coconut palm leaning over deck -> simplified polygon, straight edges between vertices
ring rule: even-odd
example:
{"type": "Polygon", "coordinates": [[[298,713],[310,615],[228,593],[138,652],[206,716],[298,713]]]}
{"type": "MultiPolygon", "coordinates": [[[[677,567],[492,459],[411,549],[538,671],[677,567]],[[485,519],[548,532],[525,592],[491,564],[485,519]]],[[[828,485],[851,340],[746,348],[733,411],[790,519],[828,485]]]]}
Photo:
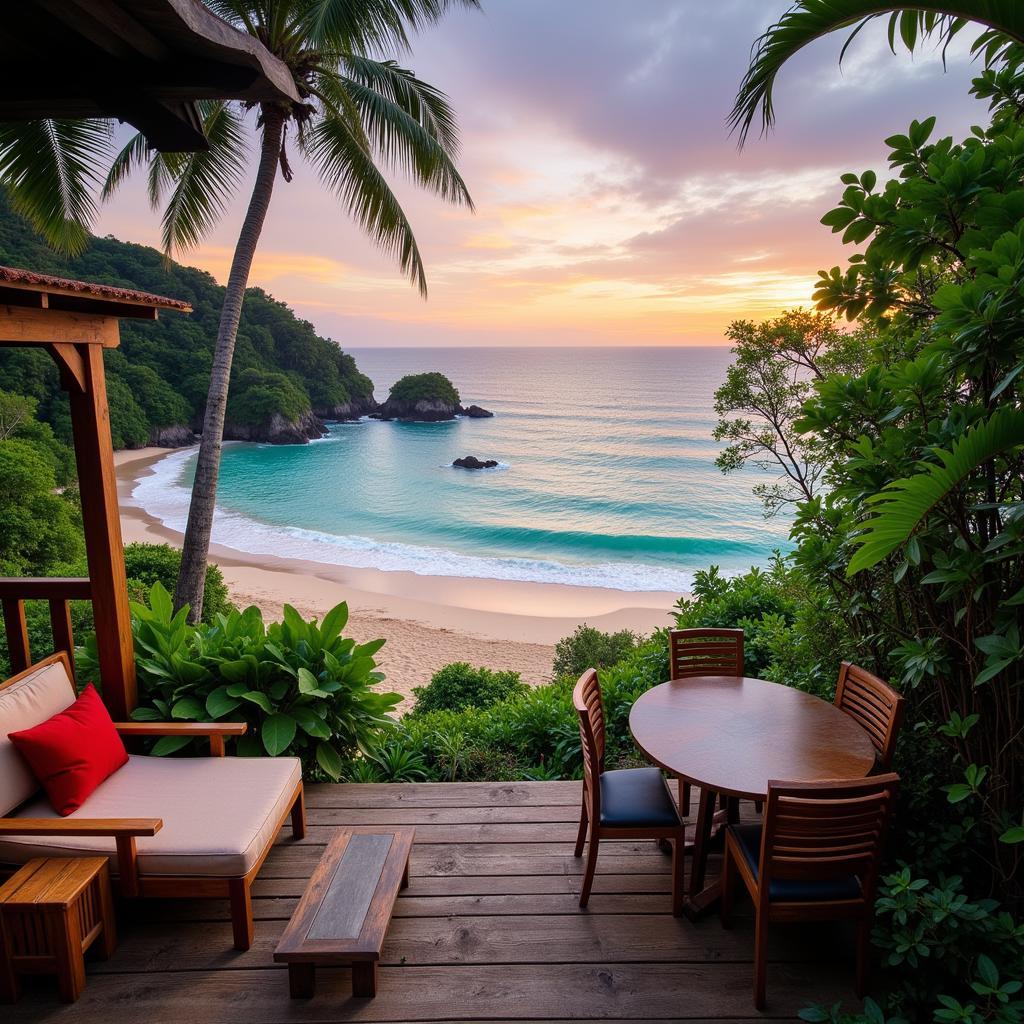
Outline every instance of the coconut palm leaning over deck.
{"type": "MultiPolygon", "coordinates": [[[[223,19],[254,36],[290,69],[302,103],[261,103],[258,108],[259,161],[252,193],[233,256],[218,333],[174,607],[190,606],[190,622],[201,616],[204,573],[212,529],[225,414],[237,330],[249,274],[278,175],[290,182],[293,173],[287,135],[292,128],[294,149],[310,163],[325,186],[380,247],[394,256],[424,297],[427,290],[425,268],[410,224],[380,167],[398,170],[446,201],[472,207],[470,195],[455,166],[459,137],[453,113],[443,94],[391,60],[375,60],[366,54],[407,49],[410,31],[439,20],[452,5],[477,6],[477,0],[284,0],[271,4],[241,0],[210,0],[208,6],[223,19]]],[[[224,211],[247,165],[245,111],[236,104],[212,101],[201,105],[210,151],[190,154],[147,153],[145,138],[136,135],[116,157],[103,191],[109,197],[132,170],[147,163],[152,205],[163,205],[163,245],[168,252],[197,245],[224,211]]]]}

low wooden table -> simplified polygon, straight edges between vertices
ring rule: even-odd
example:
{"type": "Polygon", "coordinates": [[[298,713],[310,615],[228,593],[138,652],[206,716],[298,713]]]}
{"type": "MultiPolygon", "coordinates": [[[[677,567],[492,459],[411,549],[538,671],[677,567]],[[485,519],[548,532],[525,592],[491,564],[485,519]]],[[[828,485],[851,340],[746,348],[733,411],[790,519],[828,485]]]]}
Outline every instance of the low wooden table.
{"type": "Polygon", "coordinates": [[[367,998],[377,995],[377,964],[398,891],[408,885],[408,864],[415,833],[415,828],[374,829],[341,829],[329,843],[275,951],[274,961],[288,963],[291,998],[310,998],[315,992],[315,967],[349,962],[352,966],[352,995],[367,998]]]}
{"type": "Polygon", "coordinates": [[[117,942],[107,857],[83,857],[78,858],[43,858],[31,860],[19,869],[0,889],[0,1000],[13,1003],[20,996],[19,974],[57,973],[60,997],[66,1002],[75,1002],[85,985],[84,952],[99,940],[98,950],[104,959],[114,951],[117,942]]]}

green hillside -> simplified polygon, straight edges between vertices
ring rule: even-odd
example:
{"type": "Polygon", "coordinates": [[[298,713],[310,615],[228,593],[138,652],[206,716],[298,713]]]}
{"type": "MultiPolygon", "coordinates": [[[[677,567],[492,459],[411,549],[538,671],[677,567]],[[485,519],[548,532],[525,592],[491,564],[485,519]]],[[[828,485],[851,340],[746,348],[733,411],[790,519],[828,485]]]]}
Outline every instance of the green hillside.
{"type": "MultiPolygon", "coordinates": [[[[180,444],[187,436],[182,427],[198,428],[201,424],[224,289],[208,273],[167,261],[156,249],[108,238],[94,238],[83,255],[69,260],[50,251],[0,195],[0,264],[144,290],[189,301],[195,310],[189,315],[162,312],[159,322],[122,321],[120,349],[105,352],[114,447],[138,447],[155,440],[180,444]]],[[[315,418],[347,418],[373,409],[372,382],[359,372],[354,360],[283,304],[257,287],[247,291],[238,334],[225,436],[259,439],[302,439],[294,434],[266,437],[270,424],[315,424],[315,418]]],[[[46,354],[26,349],[0,350],[0,378],[4,389],[37,398],[40,417],[51,423],[58,436],[68,436],[67,412],[54,365],[46,354]]]]}

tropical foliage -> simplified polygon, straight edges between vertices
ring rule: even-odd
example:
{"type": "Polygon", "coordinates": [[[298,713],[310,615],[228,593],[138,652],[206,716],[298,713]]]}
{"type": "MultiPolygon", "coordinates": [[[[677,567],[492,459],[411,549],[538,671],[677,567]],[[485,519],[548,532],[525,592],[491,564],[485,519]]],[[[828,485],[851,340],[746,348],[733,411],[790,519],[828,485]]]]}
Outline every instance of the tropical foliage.
{"type": "MultiPolygon", "coordinates": [[[[815,295],[819,313],[852,321],[852,333],[829,330],[814,361],[804,359],[805,338],[771,324],[736,332],[737,369],[719,396],[723,418],[753,423],[756,444],[734,444],[735,464],[761,459],[781,473],[777,491],[794,509],[792,570],[818,590],[816,602],[855,659],[904,689],[909,709],[896,760],[905,785],[874,937],[886,968],[877,987],[884,997],[851,1017],[838,1008],[808,1010],[807,1020],[1019,1022],[1024,961],[1021,926],[1024,774],[1020,728],[1024,710],[1024,421],[1021,414],[1024,342],[1024,47],[990,33],[982,38],[986,63],[972,90],[991,107],[991,122],[962,141],[936,136],[935,117],[913,122],[907,132],[887,139],[894,179],[881,184],[873,171],[843,175],[841,200],[822,221],[854,249],[846,267],[821,272],[815,295]],[[823,359],[836,361],[827,373],[816,372],[823,359]],[[816,486],[802,489],[801,474],[816,486]]],[[[782,46],[831,9],[863,14],[873,5],[802,2],[759,45],[782,46]]],[[[910,48],[924,32],[956,34],[965,23],[916,11],[891,23],[910,48]]],[[[1019,21],[1018,5],[965,3],[961,15],[988,15],[1019,21]]],[[[770,116],[770,73],[759,99],[770,116]]],[[[781,318],[787,328],[807,321],[808,313],[781,318]]],[[[752,74],[770,72],[767,58],[752,74]]]]}
{"type": "Polygon", "coordinates": [[[415,402],[420,400],[439,401],[455,406],[460,405],[460,395],[450,380],[439,372],[424,373],[407,375],[399,379],[391,388],[389,394],[389,401],[415,402]]]}
{"type": "Polygon", "coordinates": [[[1012,0],[916,0],[912,3],[896,3],[885,0],[796,0],[790,8],[757,39],[752,47],[750,65],[741,84],[729,121],[744,141],[759,114],[763,129],[768,130],[774,123],[773,89],[778,76],[785,63],[805,46],[837,30],[852,29],[840,57],[864,26],[879,18],[887,18],[889,46],[894,50],[901,44],[913,52],[926,38],[935,38],[945,48],[959,33],[971,26],[982,29],[972,43],[972,51],[982,56],[989,67],[999,64],[1015,44],[1024,44],[1024,9],[1012,0]]]}
{"type": "Polygon", "coordinates": [[[526,692],[527,686],[521,681],[520,673],[511,671],[493,671],[485,667],[474,667],[464,662],[447,664],[436,672],[426,686],[415,688],[413,692],[416,698],[413,714],[422,714],[440,710],[461,711],[467,708],[486,708],[513,695],[526,692]]]}
{"type": "MultiPolygon", "coordinates": [[[[218,614],[212,624],[189,625],[185,608],[175,613],[167,590],[157,582],[150,590],[147,602],[131,604],[140,704],[133,713],[135,720],[246,721],[250,727],[246,735],[234,741],[233,753],[242,756],[290,754],[301,758],[307,775],[322,774],[337,780],[345,757],[374,753],[392,722],[388,714],[400,700],[400,695],[374,689],[384,678],[373,657],[384,643],[383,639],[360,645],[341,635],[349,617],[346,603],[331,609],[321,620],[306,620],[286,604],[282,622],[265,625],[260,610],[255,607],[218,614]]],[[[195,743],[184,736],[158,739],[151,752],[157,755],[171,755],[195,743]]],[[[95,637],[90,637],[79,654],[80,673],[89,678],[96,668],[95,637]]]]}
{"type": "MultiPolygon", "coordinates": [[[[186,299],[194,310],[186,316],[170,312],[155,322],[125,319],[120,323],[121,347],[104,351],[113,440],[115,448],[145,446],[165,427],[198,427],[203,420],[216,330],[225,290],[208,274],[166,259],[153,248],[91,236],[82,255],[69,259],[50,251],[0,193],[0,250],[6,263],[67,277],[87,279],[186,299]]],[[[309,411],[330,419],[338,408],[372,399],[373,383],[359,371],[353,358],[330,339],[318,336],[311,324],[298,318],[290,308],[256,287],[246,292],[232,372],[231,397],[226,432],[233,433],[235,409],[247,424],[267,421],[275,413],[291,417],[309,411]],[[259,422],[252,419],[256,409],[267,418],[259,422]],[[273,382],[288,381],[266,389],[267,377],[273,382]]],[[[35,398],[38,415],[65,444],[71,440],[67,403],[53,362],[46,354],[26,348],[0,348],[0,372],[6,388],[35,398]]]]}
{"type": "Polygon", "coordinates": [[[579,677],[587,668],[604,668],[609,667],[624,659],[637,645],[639,638],[630,630],[622,630],[611,633],[603,632],[583,622],[571,635],[556,642],[552,669],[555,676],[579,677]]]}

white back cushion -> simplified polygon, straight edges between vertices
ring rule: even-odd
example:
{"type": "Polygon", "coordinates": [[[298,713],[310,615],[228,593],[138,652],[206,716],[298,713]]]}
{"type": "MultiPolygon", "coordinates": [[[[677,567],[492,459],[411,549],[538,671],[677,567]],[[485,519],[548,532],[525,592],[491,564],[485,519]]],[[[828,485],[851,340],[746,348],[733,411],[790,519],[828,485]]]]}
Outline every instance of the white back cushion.
{"type": "Polygon", "coordinates": [[[8,739],[8,734],[38,725],[69,707],[75,701],[75,692],[61,661],[37,668],[17,682],[0,690],[0,817],[7,814],[32,796],[39,789],[39,784],[28,768],[27,764],[8,739]]]}

